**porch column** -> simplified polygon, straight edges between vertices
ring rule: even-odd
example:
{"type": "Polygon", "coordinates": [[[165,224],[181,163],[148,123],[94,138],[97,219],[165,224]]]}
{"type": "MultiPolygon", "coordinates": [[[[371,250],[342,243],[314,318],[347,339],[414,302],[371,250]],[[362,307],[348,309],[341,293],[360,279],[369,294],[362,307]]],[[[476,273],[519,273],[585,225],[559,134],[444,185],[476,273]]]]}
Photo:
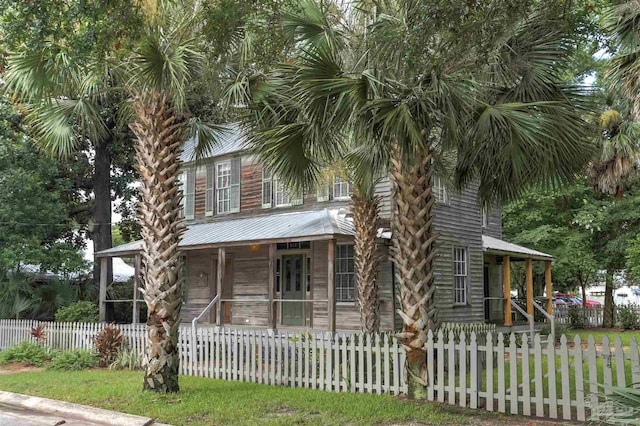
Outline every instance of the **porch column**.
{"type": "Polygon", "coordinates": [[[512,326],[511,296],[510,293],[510,256],[506,255],[507,256],[503,256],[503,294],[505,302],[504,311],[504,326],[512,326]]]}
{"type": "Polygon", "coordinates": [[[140,275],[141,255],[136,253],[134,264],[134,273],[133,296],[133,302],[132,323],[136,324],[140,322],[139,314],[138,301],[140,282],[140,275]]]}
{"type": "Polygon", "coordinates": [[[108,282],[107,284],[108,264],[108,257],[100,257],[100,276],[99,299],[99,320],[102,322],[106,321],[106,302],[107,290],[108,282]]]}
{"type": "Polygon", "coordinates": [[[334,268],[335,246],[335,239],[328,240],[328,260],[327,279],[328,287],[328,316],[329,332],[335,332],[336,319],[335,286],[335,273],[334,268]]]}
{"type": "Polygon", "coordinates": [[[216,318],[216,325],[220,326],[223,325],[224,318],[224,314],[222,310],[222,294],[223,282],[225,278],[226,250],[223,246],[218,249],[217,279],[217,294],[218,298],[216,308],[217,317],[216,318]]]}
{"type": "Polygon", "coordinates": [[[553,308],[552,295],[553,291],[552,287],[551,266],[552,262],[548,259],[545,263],[545,283],[547,299],[547,312],[549,315],[553,315],[553,308]]]}
{"type": "Polygon", "coordinates": [[[533,296],[533,274],[532,259],[527,257],[525,267],[526,265],[526,295],[527,309],[527,313],[532,316],[534,315],[533,296]]]}
{"type": "Polygon", "coordinates": [[[276,308],[274,304],[275,284],[275,250],[276,246],[272,243],[273,244],[269,244],[269,264],[268,268],[269,272],[268,279],[268,296],[269,300],[268,315],[268,324],[269,328],[275,330],[276,326],[276,308]]]}

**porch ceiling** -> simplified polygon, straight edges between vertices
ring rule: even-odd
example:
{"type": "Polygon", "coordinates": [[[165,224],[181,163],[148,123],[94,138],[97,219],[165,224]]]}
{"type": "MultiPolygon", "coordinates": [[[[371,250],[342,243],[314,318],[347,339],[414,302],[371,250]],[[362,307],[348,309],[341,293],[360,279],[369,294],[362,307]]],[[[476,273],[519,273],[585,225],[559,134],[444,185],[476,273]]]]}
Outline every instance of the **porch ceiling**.
{"type": "MultiPolygon", "coordinates": [[[[270,242],[271,243],[301,240],[314,240],[329,239],[339,235],[354,236],[354,230],[352,220],[346,217],[344,209],[325,209],[314,211],[285,213],[235,219],[229,219],[213,222],[188,226],[180,245],[185,251],[214,246],[245,245],[270,242]]],[[[136,254],[142,250],[142,240],[140,240],[95,253],[96,257],[110,257],[136,254]]]]}
{"type": "Polygon", "coordinates": [[[483,251],[488,254],[498,255],[502,256],[507,255],[512,257],[525,259],[528,258],[535,260],[553,260],[554,256],[531,249],[486,235],[482,235],[482,241],[483,251]]]}

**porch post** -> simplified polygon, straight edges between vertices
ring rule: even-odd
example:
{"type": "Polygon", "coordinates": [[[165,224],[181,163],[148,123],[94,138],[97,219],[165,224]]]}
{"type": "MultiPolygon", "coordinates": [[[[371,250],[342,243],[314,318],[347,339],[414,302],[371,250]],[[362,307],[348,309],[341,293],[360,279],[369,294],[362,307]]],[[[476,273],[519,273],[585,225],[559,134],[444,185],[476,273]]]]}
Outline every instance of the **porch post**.
{"type": "Polygon", "coordinates": [[[505,302],[504,311],[504,326],[512,326],[511,296],[510,291],[510,256],[506,255],[503,258],[503,294],[505,302]]]}
{"type": "Polygon", "coordinates": [[[336,327],[336,319],[335,286],[335,274],[334,267],[335,245],[335,239],[328,240],[328,267],[327,271],[328,295],[328,317],[329,331],[333,333],[336,327]]]}
{"type": "Polygon", "coordinates": [[[532,259],[527,257],[526,262],[526,293],[527,309],[527,313],[532,316],[534,315],[533,298],[533,274],[532,259]]]}
{"type": "Polygon", "coordinates": [[[275,285],[275,250],[276,246],[272,243],[273,244],[269,244],[269,262],[268,289],[269,306],[268,311],[268,322],[269,328],[275,330],[276,326],[276,311],[274,303],[275,285]]]}
{"type": "Polygon", "coordinates": [[[551,266],[552,262],[548,259],[545,263],[545,281],[547,301],[547,312],[549,315],[553,315],[553,311],[552,292],[553,292],[552,285],[551,270],[551,266]]]}
{"type": "Polygon", "coordinates": [[[140,253],[135,255],[134,270],[133,298],[132,323],[136,324],[140,322],[139,314],[138,301],[140,282],[140,271],[141,257],[140,253]]]}
{"type": "Polygon", "coordinates": [[[222,294],[223,282],[225,278],[226,250],[223,246],[218,249],[217,281],[217,294],[218,298],[216,308],[217,317],[216,318],[216,325],[220,326],[223,325],[224,318],[224,314],[222,310],[222,294]]]}
{"type": "Polygon", "coordinates": [[[106,302],[107,290],[108,282],[107,284],[108,264],[108,257],[100,257],[100,276],[99,299],[99,320],[102,322],[106,321],[106,302]]]}

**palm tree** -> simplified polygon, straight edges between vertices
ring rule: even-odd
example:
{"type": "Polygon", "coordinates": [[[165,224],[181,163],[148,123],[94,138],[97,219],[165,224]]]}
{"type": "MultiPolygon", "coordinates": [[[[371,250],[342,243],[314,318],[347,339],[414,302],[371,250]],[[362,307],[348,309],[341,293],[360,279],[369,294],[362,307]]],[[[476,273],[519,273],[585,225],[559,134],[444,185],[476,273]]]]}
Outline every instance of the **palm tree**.
{"type": "Polygon", "coordinates": [[[581,116],[582,91],[563,82],[559,74],[568,49],[561,22],[552,22],[529,11],[516,15],[510,5],[487,4],[462,7],[455,2],[405,0],[377,2],[358,1],[359,9],[346,13],[332,4],[307,0],[285,17],[284,28],[295,44],[295,56],[261,80],[254,99],[256,131],[252,140],[268,167],[288,181],[315,179],[323,163],[345,156],[347,151],[346,135],[358,145],[355,155],[356,177],[368,170],[390,171],[393,184],[393,230],[391,255],[395,265],[403,329],[397,336],[406,351],[410,398],[424,396],[427,333],[438,326],[433,267],[438,237],[432,226],[435,199],[432,190],[434,164],[443,156],[455,156],[455,183],[460,188],[477,183],[482,202],[494,203],[517,196],[527,185],[556,183],[571,179],[585,164],[593,151],[586,136],[587,126],[581,116]],[[488,17],[501,16],[500,23],[488,17]]]}
{"type": "Polygon", "coordinates": [[[85,139],[99,140],[105,130],[97,107],[104,96],[118,89],[128,97],[130,109],[122,114],[135,136],[135,159],[140,178],[139,218],[142,226],[143,245],[141,275],[143,285],[141,289],[148,307],[146,365],[144,388],[160,392],[178,392],[178,336],[182,298],[182,283],[178,245],[184,229],[180,216],[182,192],[179,186],[180,156],[183,143],[188,136],[197,135],[203,151],[216,141],[216,129],[189,116],[186,98],[189,84],[202,67],[206,58],[199,50],[204,46],[197,38],[195,20],[198,16],[198,1],[143,1],[146,25],[136,48],[130,52],[115,51],[108,57],[77,64],[58,47],[48,48],[35,52],[18,52],[9,58],[5,77],[9,89],[19,98],[31,103],[28,109],[35,137],[52,152],[64,156],[79,148],[85,139]]]}

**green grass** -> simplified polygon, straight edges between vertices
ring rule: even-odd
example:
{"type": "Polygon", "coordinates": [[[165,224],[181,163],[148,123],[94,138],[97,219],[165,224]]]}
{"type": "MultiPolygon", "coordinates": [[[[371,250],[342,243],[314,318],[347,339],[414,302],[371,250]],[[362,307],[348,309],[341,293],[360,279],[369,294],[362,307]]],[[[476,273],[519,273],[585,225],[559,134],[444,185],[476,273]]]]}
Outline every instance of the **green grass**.
{"type": "Polygon", "coordinates": [[[76,372],[59,372],[51,371],[0,375],[0,389],[20,393],[52,398],[155,418],[159,421],[179,425],[244,424],[374,424],[407,423],[446,424],[469,424],[477,412],[461,411],[430,403],[415,403],[386,395],[338,394],[315,390],[299,389],[181,376],[180,380],[181,392],[177,394],[163,395],[142,391],[142,372],[92,370],[76,372]]]}
{"type": "Polygon", "coordinates": [[[589,335],[593,335],[596,343],[601,343],[604,337],[609,336],[610,344],[614,345],[616,337],[620,337],[623,345],[629,347],[632,337],[635,337],[636,342],[640,343],[640,331],[622,331],[611,329],[606,330],[592,329],[583,329],[579,330],[568,330],[566,334],[568,339],[573,339],[578,333],[584,342],[588,339],[589,335]]]}

